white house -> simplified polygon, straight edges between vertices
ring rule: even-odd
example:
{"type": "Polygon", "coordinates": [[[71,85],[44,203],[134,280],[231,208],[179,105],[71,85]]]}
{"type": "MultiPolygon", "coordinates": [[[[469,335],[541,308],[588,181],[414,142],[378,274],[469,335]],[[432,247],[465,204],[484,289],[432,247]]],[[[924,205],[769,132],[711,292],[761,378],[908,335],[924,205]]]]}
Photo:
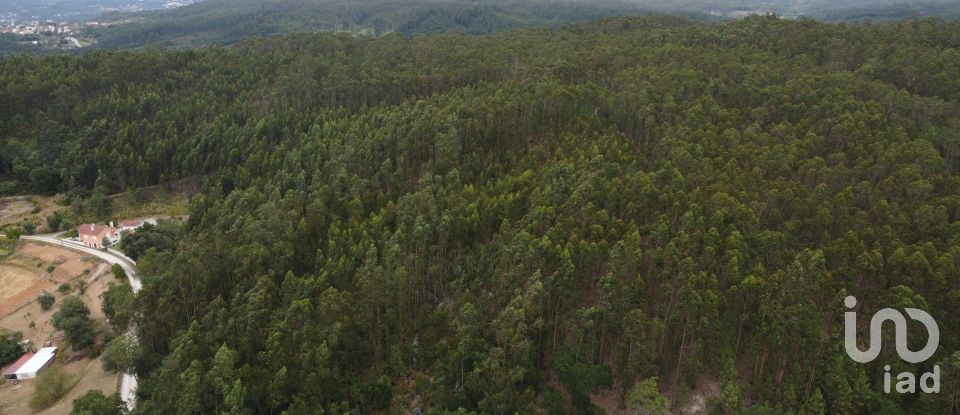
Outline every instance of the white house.
{"type": "Polygon", "coordinates": [[[122,233],[125,232],[132,232],[142,227],[145,223],[145,221],[141,219],[133,219],[131,220],[125,220],[120,222],[118,230],[122,233]]]}

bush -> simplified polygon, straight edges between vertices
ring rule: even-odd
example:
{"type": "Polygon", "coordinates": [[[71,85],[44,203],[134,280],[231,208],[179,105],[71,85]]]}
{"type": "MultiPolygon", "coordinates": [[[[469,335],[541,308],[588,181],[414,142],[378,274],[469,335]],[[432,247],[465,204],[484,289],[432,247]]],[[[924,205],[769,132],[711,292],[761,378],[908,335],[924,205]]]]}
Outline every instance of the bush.
{"type": "Polygon", "coordinates": [[[118,415],[124,413],[123,406],[123,400],[121,400],[119,395],[115,394],[108,396],[97,390],[92,390],[73,400],[73,410],[70,411],[70,415],[118,415]]]}
{"type": "Polygon", "coordinates": [[[52,264],[48,266],[46,270],[47,270],[48,273],[52,273],[56,268],[56,265],[54,264],[52,264]]]}
{"type": "Polygon", "coordinates": [[[132,259],[137,260],[149,249],[153,248],[158,251],[171,250],[175,248],[178,239],[181,227],[177,223],[168,221],[162,221],[155,225],[148,223],[143,225],[139,230],[123,237],[123,245],[124,253],[132,259]]]}
{"type": "Polygon", "coordinates": [[[22,336],[19,332],[12,334],[4,334],[0,335],[0,366],[20,357],[23,353],[23,351],[19,344],[22,336]]]}
{"type": "Polygon", "coordinates": [[[551,415],[562,415],[566,413],[566,408],[563,396],[555,387],[548,385],[543,394],[541,406],[547,409],[547,413],[551,415]]]}
{"type": "Polygon", "coordinates": [[[92,320],[89,318],[90,312],[86,305],[78,297],[71,297],[66,299],[61,303],[60,310],[52,316],[52,323],[55,329],[64,331],[66,341],[70,343],[73,350],[81,350],[94,345],[95,336],[92,320]]]}
{"type": "Polygon", "coordinates": [[[124,405],[118,394],[114,394],[107,396],[98,390],[91,390],[73,401],[73,405],[71,415],[117,415],[125,413],[123,409],[124,405]]]}
{"type": "Polygon", "coordinates": [[[134,295],[130,286],[126,284],[116,284],[110,283],[106,291],[101,294],[101,307],[104,313],[109,319],[111,324],[114,328],[119,330],[125,328],[129,321],[133,311],[133,305],[134,295]]]}
{"type": "Polygon", "coordinates": [[[29,401],[30,407],[36,411],[42,410],[50,407],[64,396],[70,390],[70,379],[60,368],[50,368],[41,371],[34,382],[35,389],[29,401]]]}
{"type": "Polygon", "coordinates": [[[72,288],[70,284],[71,283],[65,282],[58,287],[57,291],[61,293],[61,294],[65,294],[69,292],[72,288]]]}
{"type": "MultiPolygon", "coordinates": [[[[75,225],[72,221],[71,221],[67,219],[63,219],[60,223],[57,229],[58,230],[62,232],[65,231],[71,231],[76,234],[75,225]]],[[[78,235],[73,235],[76,236],[78,235]]]]}
{"type": "Polygon", "coordinates": [[[558,379],[570,394],[574,408],[579,413],[594,413],[596,408],[589,399],[590,394],[595,393],[602,389],[610,387],[612,383],[612,379],[609,370],[606,366],[593,364],[575,359],[571,352],[565,351],[560,354],[555,362],[555,368],[558,379]]]}
{"type": "Polygon", "coordinates": [[[37,227],[36,223],[32,221],[24,221],[22,225],[23,232],[27,234],[28,235],[32,235],[35,231],[37,227]]]}
{"type": "Polygon", "coordinates": [[[46,220],[48,226],[51,231],[55,231],[59,229],[64,219],[63,215],[59,212],[55,212],[48,216],[46,220]]]}
{"type": "Polygon", "coordinates": [[[92,347],[88,356],[91,359],[96,359],[101,356],[101,355],[104,351],[104,345],[100,343],[97,343],[92,347]]]}
{"type": "Polygon", "coordinates": [[[104,351],[103,366],[105,370],[113,372],[125,371],[132,367],[142,352],[142,349],[135,338],[127,335],[123,335],[114,339],[106,346],[106,350],[104,351]]]}
{"type": "Polygon", "coordinates": [[[92,193],[89,199],[86,200],[86,206],[91,212],[95,216],[99,218],[105,218],[111,215],[113,211],[113,202],[106,194],[106,190],[101,187],[97,187],[92,193]]]}
{"type": "Polygon", "coordinates": [[[47,311],[54,305],[55,301],[55,297],[51,294],[45,291],[36,299],[40,306],[42,311],[47,311]]]}
{"type": "Polygon", "coordinates": [[[127,276],[123,268],[118,264],[113,264],[111,268],[112,273],[114,274],[116,278],[122,280],[126,280],[127,276]]]}
{"type": "Polygon", "coordinates": [[[656,414],[666,414],[668,403],[666,398],[659,393],[656,377],[652,377],[637,383],[628,394],[627,399],[627,403],[629,408],[641,413],[656,414]]]}
{"type": "Polygon", "coordinates": [[[23,232],[23,229],[17,226],[10,226],[6,228],[5,233],[7,238],[13,241],[17,241],[23,232]]]}

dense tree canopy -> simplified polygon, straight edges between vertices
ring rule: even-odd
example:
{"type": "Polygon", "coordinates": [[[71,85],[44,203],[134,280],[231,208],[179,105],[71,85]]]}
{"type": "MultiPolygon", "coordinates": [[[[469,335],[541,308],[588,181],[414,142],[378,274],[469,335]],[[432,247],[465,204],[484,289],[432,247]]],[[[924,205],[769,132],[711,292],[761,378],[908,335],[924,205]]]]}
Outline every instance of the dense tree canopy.
{"type": "Polygon", "coordinates": [[[121,415],[126,413],[125,406],[119,396],[115,394],[108,396],[104,395],[102,391],[98,390],[93,390],[84,394],[73,401],[71,415],[121,415]]]}
{"type": "Polygon", "coordinates": [[[59,309],[52,317],[51,322],[54,328],[64,332],[64,338],[70,345],[73,350],[81,350],[89,347],[93,345],[95,341],[95,336],[93,322],[89,317],[90,311],[80,298],[76,297],[69,297],[62,301],[59,309]]]}
{"type": "MultiPolygon", "coordinates": [[[[445,33],[489,34],[512,29],[534,27],[552,27],[611,16],[639,15],[654,12],[686,16],[706,21],[741,17],[746,13],[773,13],[790,18],[809,17],[830,21],[875,21],[922,16],[936,16],[948,19],[960,19],[960,0],[713,0],[371,0],[204,0],[184,7],[131,13],[108,13],[103,19],[121,23],[98,26],[84,34],[96,38],[98,47],[139,47],[152,44],[172,46],[223,44],[230,43],[249,37],[312,30],[348,32],[379,36],[390,33],[413,35],[445,33]]],[[[4,46],[0,37],[0,52],[4,46]]]]}
{"type": "Polygon", "coordinates": [[[880,384],[885,363],[916,372],[956,360],[960,266],[960,25],[931,20],[848,26],[760,17],[719,24],[700,24],[677,18],[615,18],[556,30],[538,29],[490,36],[360,37],[343,34],[301,34],[245,41],[233,47],[177,51],[98,52],[76,57],[14,57],[0,61],[0,147],[8,185],[51,192],[99,186],[112,192],[184,178],[203,180],[205,190],[191,200],[191,214],[177,241],[138,258],[144,289],[137,295],[139,412],[148,413],[342,413],[471,411],[502,414],[625,408],[679,408],[701,382],[720,385],[710,405],[768,413],[940,413],[956,404],[945,396],[883,394],[880,384]],[[918,307],[933,314],[943,335],[936,357],[919,365],[901,362],[889,346],[873,364],[857,364],[843,354],[843,297],[855,294],[863,317],[883,307],[918,307]]]}
{"type": "Polygon", "coordinates": [[[19,344],[22,337],[20,333],[12,333],[0,332],[0,366],[4,365],[18,358],[23,354],[23,350],[19,344]]]}
{"type": "MultiPolygon", "coordinates": [[[[149,249],[165,250],[174,248],[178,237],[179,227],[175,222],[162,221],[157,224],[146,223],[139,229],[124,236],[122,241],[122,249],[126,255],[135,260],[136,260],[149,249]]],[[[122,273],[123,269],[117,265],[114,265],[114,273],[121,278],[125,278],[126,274],[121,275],[117,274],[117,270],[122,273]]]]}

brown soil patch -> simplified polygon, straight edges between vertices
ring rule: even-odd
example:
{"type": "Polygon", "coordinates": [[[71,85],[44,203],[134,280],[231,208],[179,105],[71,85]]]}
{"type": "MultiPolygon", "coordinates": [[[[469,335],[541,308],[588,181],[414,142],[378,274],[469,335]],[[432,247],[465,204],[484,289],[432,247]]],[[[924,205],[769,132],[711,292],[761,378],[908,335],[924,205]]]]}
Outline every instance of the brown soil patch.
{"type": "MultiPolygon", "coordinates": [[[[8,281],[18,281],[21,285],[0,284],[0,309],[13,311],[0,315],[0,329],[20,332],[38,348],[48,341],[58,346],[63,335],[52,327],[50,320],[61,302],[68,296],[76,296],[82,299],[89,309],[98,331],[105,332],[110,330],[101,308],[100,296],[108,287],[110,283],[120,283],[110,271],[109,265],[77,252],[50,245],[25,243],[12,255],[0,261],[0,276],[7,275],[8,281]],[[55,295],[57,301],[51,310],[41,311],[35,297],[45,289],[55,295]],[[65,295],[55,290],[63,282],[70,282],[73,289],[65,295]],[[81,281],[86,285],[83,293],[77,288],[81,281]],[[57,264],[53,272],[47,272],[47,266],[57,264]]],[[[65,397],[51,408],[38,413],[56,415],[69,414],[73,400],[92,389],[102,390],[106,395],[117,392],[120,374],[107,373],[102,369],[102,357],[94,360],[82,359],[68,363],[62,362],[54,363],[72,377],[75,384],[65,397]]],[[[0,387],[0,414],[34,414],[29,407],[29,399],[34,387],[31,380],[17,382],[8,382],[0,387]]]]}
{"type": "Polygon", "coordinates": [[[71,379],[73,387],[61,400],[50,408],[39,412],[34,412],[29,406],[29,400],[34,390],[34,383],[30,380],[15,382],[8,382],[0,387],[0,413],[7,415],[26,415],[30,414],[61,415],[69,414],[74,400],[88,391],[96,389],[102,391],[107,395],[116,393],[119,385],[119,374],[106,372],[103,368],[102,357],[95,359],[85,359],[69,363],[55,362],[54,366],[61,368],[71,379]]]}
{"type": "Polygon", "coordinates": [[[30,243],[22,243],[14,253],[0,261],[0,318],[4,318],[32,301],[44,291],[54,293],[60,284],[91,274],[98,263],[96,258],[54,246],[30,243]],[[47,271],[52,266],[52,272],[47,271]]]}
{"type": "Polygon", "coordinates": [[[29,215],[34,208],[34,203],[27,197],[10,197],[6,198],[0,199],[0,224],[12,223],[19,222],[23,218],[29,215]]]}
{"type": "Polygon", "coordinates": [[[37,232],[44,232],[48,230],[45,222],[46,217],[56,211],[62,211],[66,208],[56,204],[55,201],[59,200],[62,196],[44,196],[33,195],[29,196],[15,196],[0,198],[0,228],[13,224],[19,224],[29,219],[38,225],[37,232]]]}

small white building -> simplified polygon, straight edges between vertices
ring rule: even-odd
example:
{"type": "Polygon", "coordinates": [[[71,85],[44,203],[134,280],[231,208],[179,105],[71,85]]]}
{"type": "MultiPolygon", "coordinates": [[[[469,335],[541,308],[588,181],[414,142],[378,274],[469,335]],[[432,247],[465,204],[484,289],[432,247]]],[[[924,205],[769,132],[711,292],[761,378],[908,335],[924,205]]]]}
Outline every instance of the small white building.
{"type": "Polygon", "coordinates": [[[45,347],[35,353],[24,362],[17,361],[3,373],[6,378],[16,380],[31,379],[36,378],[38,373],[50,365],[54,360],[57,349],[56,347],[45,347]]]}
{"type": "Polygon", "coordinates": [[[120,222],[118,229],[121,233],[126,232],[133,232],[142,227],[146,222],[141,219],[134,219],[130,220],[125,220],[120,222]]]}

